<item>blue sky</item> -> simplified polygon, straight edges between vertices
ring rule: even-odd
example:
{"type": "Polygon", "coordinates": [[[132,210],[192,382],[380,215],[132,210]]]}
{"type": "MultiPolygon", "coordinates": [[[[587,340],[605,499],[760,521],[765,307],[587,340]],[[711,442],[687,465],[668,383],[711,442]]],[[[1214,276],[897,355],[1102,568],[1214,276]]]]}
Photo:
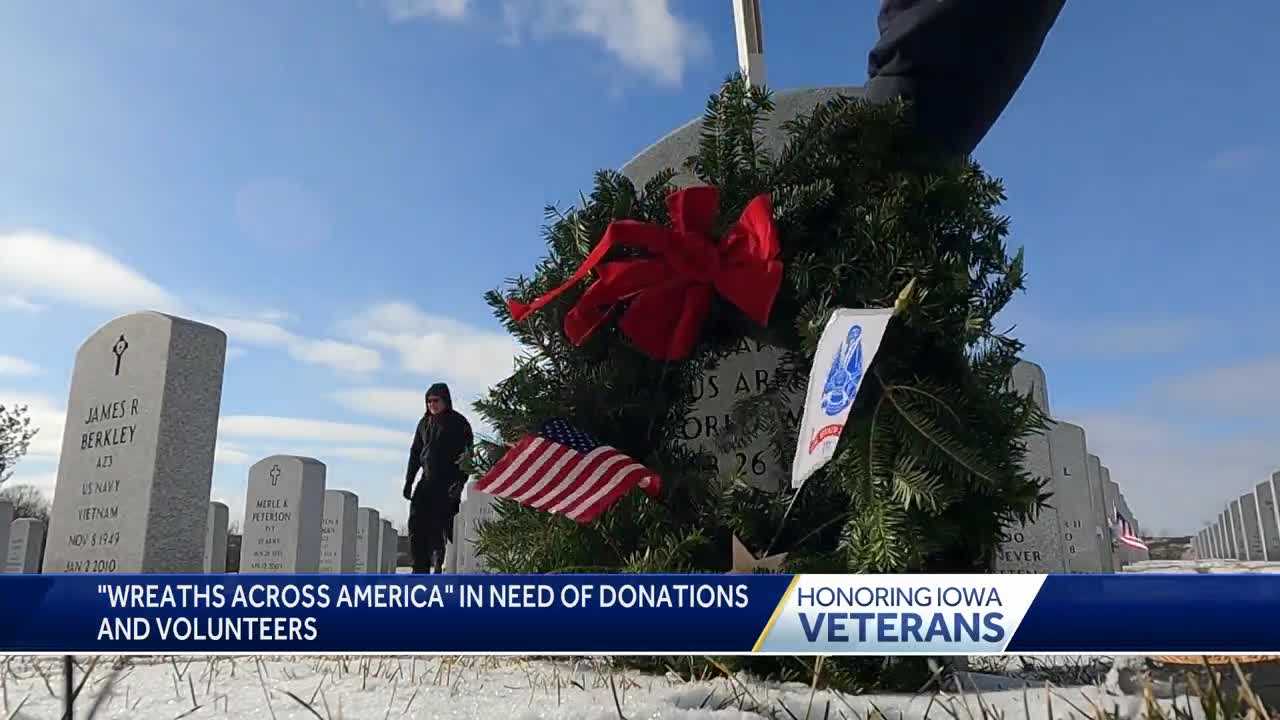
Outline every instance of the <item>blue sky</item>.
{"type": "MultiPolygon", "coordinates": [[[[339,0],[328,2],[108,3],[66,0],[0,3],[0,342],[0,402],[26,402],[44,430],[12,480],[52,489],[73,352],[88,334],[115,316],[142,308],[167,309],[218,324],[230,336],[214,492],[240,518],[248,464],[272,452],[311,454],[328,463],[330,487],[348,487],[402,522],[399,489],[407,447],[426,384],[446,379],[464,401],[507,373],[514,348],[494,322],[480,295],[537,262],[543,205],[572,202],[596,169],[617,166],[695,114],[737,62],[729,3],[718,0],[339,0]]],[[[1077,2],[1066,7],[1034,70],[975,156],[1008,186],[1013,245],[1027,248],[1030,287],[1007,314],[1048,374],[1054,416],[1082,424],[1146,530],[1191,531],[1280,463],[1280,338],[1274,268],[1279,267],[1274,74],[1280,55],[1269,29],[1280,23],[1280,6],[1077,2]]],[[[763,8],[769,83],[774,89],[863,83],[878,3],[764,0],[763,8]]]]}

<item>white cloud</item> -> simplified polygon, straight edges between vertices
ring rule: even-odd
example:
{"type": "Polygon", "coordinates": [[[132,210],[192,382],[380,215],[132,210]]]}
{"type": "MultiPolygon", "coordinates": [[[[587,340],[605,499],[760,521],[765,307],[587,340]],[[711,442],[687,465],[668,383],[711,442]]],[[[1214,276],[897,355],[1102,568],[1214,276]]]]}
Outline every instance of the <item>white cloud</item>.
{"type": "Polygon", "coordinates": [[[487,387],[511,374],[519,346],[517,342],[504,332],[483,330],[449,318],[429,314],[407,303],[393,302],[374,306],[345,324],[348,330],[362,341],[398,352],[402,369],[440,381],[457,383],[464,393],[487,387]]]}
{"type": "MultiPolygon", "coordinates": [[[[137,271],[109,255],[91,246],[34,229],[0,233],[0,285],[18,291],[23,298],[36,297],[69,302],[83,306],[119,311],[158,310],[172,311],[180,307],[178,301],[164,289],[137,271]]],[[[18,303],[30,305],[25,299],[18,303]]]]}
{"type": "Polygon", "coordinates": [[[10,479],[0,486],[0,490],[23,485],[35,486],[45,498],[51,502],[54,498],[56,488],[57,476],[56,470],[48,470],[45,465],[35,468],[27,464],[19,463],[10,479]]]}
{"type": "Polygon", "coordinates": [[[45,306],[33,303],[25,298],[15,295],[5,295],[0,297],[0,310],[33,313],[37,313],[43,311],[45,306]]]}
{"type": "Polygon", "coordinates": [[[28,460],[56,461],[60,455],[66,412],[61,404],[48,395],[0,388],[0,403],[7,407],[18,406],[26,406],[32,427],[39,430],[30,443],[26,458],[18,464],[19,468],[28,460]]]}
{"type": "Polygon", "coordinates": [[[1215,412],[1238,418],[1253,417],[1274,418],[1276,406],[1280,406],[1280,356],[1271,356],[1240,364],[1203,371],[1160,382],[1153,386],[1151,393],[1153,401],[1163,404],[1177,404],[1196,411],[1200,415],[1206,412],[1215,412]]]}
{"type": "Polygon", "coordinates": [[[370,416],[396,420],[415,421],[422,416],[425,410],[424,399],[425,388],[419,389],[384,387],[365,387],[344,389],[333,393],[334,400],[340,405],[349,410],[370,416]]]}
{"type": "MultiPolygon", "coordinates": [[[[516,44],[525,32],[540,36],[569,35],[589,38],[601,46],[627,68],[651,76],[664,85],[679,86],[685,70],[694,59],[707,55],[710,45],[706,33],[692,22],[673,13],[668,0],[502,0],[501,9],[502,19],[506,27],[505,43],[516,44]]],[[[439,18],[459,21],[469,13],[469,0],[387,0],[387,11],[393,21],[439,18]]]]}
{"type": "Polygon", "coordinates": [[[0,375],[23,376],[31,376],[39,374],[42,372],[41,368],[27,361],[17,357],[4,355],[0,355],[0,375]]]}
{"type": "Polygon", "coordinates": [[[412,440],[412,430],[400,431],[375,426],[285,417],[249,415],[233,415],[223,417],[219,424],[219,437],[230,437],[284,440],[297,440],[326,443],[366,443],[375,445],[388,444],[396,446],[406,445],[412,440]]]}
{"type": "Polygon", "coordinates": [[[259,320],[228,317],[217,317],[205,321],[225,331],[231,340],[249,345],[284,348],[291,357],[304,363],[323,366],[342,372],[359,373],[373,372],[381,367],[381,357],[377,350],[331,339],[313,339],[300,336],[275,323],[259,320]]]}
{"type": "Polygon", "coordinates": [[[378,464],[390,464],[403,465],[407,463],[409,452],[409,441],[412,437],[412,432],[409,432],[403,442],[405,446],[404,451],[387,448],[359,447],[338,447],[326,449],[325,453],[330,456],[363,462],[378,464]]]}
{"type": "Polygon", "coordinates": [[[386,0],[386,9],[392,21],[401,22],[420,18],[435,17],[451,20],[461,20],[467,13],[469,0],[386,0]]]}
{"type": "Polygon", "coordinates": [[[251,456],[245,451],[234,445],[219,442],[216,447],[214,460],[216,464],[237,466],[244,465],[248,465],[251,461],[251,456]]]}

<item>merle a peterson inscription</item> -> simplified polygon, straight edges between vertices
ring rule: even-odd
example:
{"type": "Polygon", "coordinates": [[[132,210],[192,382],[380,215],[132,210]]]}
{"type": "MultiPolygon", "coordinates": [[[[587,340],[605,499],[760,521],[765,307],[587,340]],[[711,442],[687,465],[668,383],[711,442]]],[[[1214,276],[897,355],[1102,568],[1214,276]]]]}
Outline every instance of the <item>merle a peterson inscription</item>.
{"type": "Polygon", "coordinates": [[[227,336],[216,328],[159,313],[145,312],[117,318],[96,332],[82,345],[76,357],[45,554],[44,572],[202,572],[204,540],[227,336]]]}

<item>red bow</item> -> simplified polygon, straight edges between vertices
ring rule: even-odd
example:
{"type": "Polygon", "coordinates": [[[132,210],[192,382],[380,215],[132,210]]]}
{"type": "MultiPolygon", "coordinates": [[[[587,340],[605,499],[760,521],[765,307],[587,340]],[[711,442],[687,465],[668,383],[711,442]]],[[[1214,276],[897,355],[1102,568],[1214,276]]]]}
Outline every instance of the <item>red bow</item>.
{"type": "Polygon", "coordinates": [[[673,192],[667,199],[672,228],[629,220],[613,221],[586,260],[566,282],[527,305],[510,299],[506,305],[518,323],[597,269],[598,278],[565,316],[565,333],[576,346],[600,326],[618,302],[631,301],[618,320],[619,329],[644,353],[658,360],[676,360],[688,357],[697,341],[699,330],[709,310],[713,293],[718,293],[760,325],[765,325],[781,282],[782,264],[778,257],[780,251],[769,195],[758,195],[746,207],[741,216],[718,243],[709,235],[719,210],[719,192],[715,187],[701,186],[673,192]],[[602,259],[616,245],[646,249],[653,257],[621,259],[601,264],[602,259]]]}

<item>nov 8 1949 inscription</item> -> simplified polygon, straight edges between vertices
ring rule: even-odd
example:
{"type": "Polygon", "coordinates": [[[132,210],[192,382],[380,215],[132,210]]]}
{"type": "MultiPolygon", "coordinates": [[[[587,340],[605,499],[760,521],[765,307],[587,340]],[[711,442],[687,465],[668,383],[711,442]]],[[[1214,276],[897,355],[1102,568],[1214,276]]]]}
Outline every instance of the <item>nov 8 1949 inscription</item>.
{"type": "Polygon", "coordinates": [[[155,312],[142,312],[115,319],[90,336],[77,352],[46,547],[44,572],[201,572],[227,337],[218,328],[155,312]]]}

